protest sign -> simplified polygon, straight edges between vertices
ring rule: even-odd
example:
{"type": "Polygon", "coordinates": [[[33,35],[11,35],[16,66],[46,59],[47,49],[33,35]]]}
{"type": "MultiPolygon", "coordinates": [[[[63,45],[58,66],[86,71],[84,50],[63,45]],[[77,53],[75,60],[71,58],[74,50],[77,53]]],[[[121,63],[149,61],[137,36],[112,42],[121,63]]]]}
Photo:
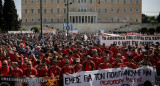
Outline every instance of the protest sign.
{"type": "Polygon", "coordinates": [[[155,84],[155,68],[151,67],[143,67],[135,69],[131,69],[131,68],[126,67],[124,68],[117,68],[107,69],[91,71],[84,71],[73,74],[67,75],[64,74],[63,78],[64,86],[107,86],[105,85],[110,86],[136,86],[143,85],[143,83],[147,80],[148,80],[153,84],[155,84]]]}
{"type": "Polygon", "coordinates": [[[148,44],[152,44],[158,42],[160,42],[160,35],[149,35],[135,34],[124,34],[126,35],[120,34],[107,34],[101,33],[100,36],[100,42],[101,44],[105,43],[106,46],[110,46],[112,44],[116,44],[117,46],[121,46],[125,44],[130,45],[134,45],[138,44],[139,45],[148,44]]]}

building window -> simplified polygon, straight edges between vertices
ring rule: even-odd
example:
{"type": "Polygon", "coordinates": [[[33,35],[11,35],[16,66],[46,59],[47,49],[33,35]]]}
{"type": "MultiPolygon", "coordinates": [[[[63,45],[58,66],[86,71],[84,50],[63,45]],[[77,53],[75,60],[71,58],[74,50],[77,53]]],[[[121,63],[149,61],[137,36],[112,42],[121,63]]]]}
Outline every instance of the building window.
{"type": "Polygon", "coordinates": [[[58,17],[57,22],[60,22],[60,18],[59,19],[58,17]]]}
{"type": "Polygon", "coordinates": [[[34,4],[34,0],[31,0],[31,4],[34,4]]]}
{"type": "Polygon", "coordinates": [[[101,11],[100,7],[98,10],[98,13],[102,12],[101,11]]]}
{"type": "Polygon", "coordinates": [[[136,4],[138,4],[138,0],[136,0],[136,4]]]}
{"type": "Polygon", "coordinates": [[[117,22],[120,22],[120,19],[118,17],[117,22]]]}
{"type": "Polygon", "coordinates": [[[130,13],[132,13],[132,9],[130,9],[130,13]]]}
{"type": "Polygon", "coordinates": [[[114,11],[114,9],[111,9],[111,13],[115,12],[114,11]]]}
{"type": "Polygon", "coordinates": [[[100,0],[98,0],[99,5],[100,4],[100,0]]]}
{"type": "Polygon", "coordinates": [[[40,0],[38,0],[38,4],[40,4],[40,0]]]}
{"type": "Polygon", "coordinates": [[[79,5],[80,4],[80,0],[78,0],[79,5]]]}
{"type": "Polygon", "coordinates": [[[136,9],[136,13],[138,13],[138,9],[136,9]]]}
{"type": "Polygon", "coordinates": [[[107,13],[107,9],[105,9],[104,12],[107,13]]]}
{"type": "Polygon", "coordinates": [[[84,12],[88,11],[87,10],[87,7],[84,7],[84,12]]]}
{"type": "Polygon", "coordinates": [[[64,4],[66,4],[66,0],[64,0],[64,4]]]}
{"type": "Polygon", "coordinates": [[[28,0],[25,0],[25,4],[28,4],[28,0]]]}
{"type": "Polygon", "coordinates": [[[66,18],[65,19],[64,17],[63,22],[66,22],[66,18]]]}
{"type": "Polygon", "coordinates": [[[45,17],[44,22],[47,22],[47,19],[45,17]]]}
{"type": "Polygon", "coordinates": [[[57,4],[61,3],[59,1],[59,0],[57,0],[57,4]]]}
{"type": "Polygon", "coordinates": [[[117,0],[117,4],[120,4],[120,0],[117,0]]]}
{"type": "Polygon", "coordinates": [[[138,22],[138,19],[136,19],[136,22],[138,22]]]}
{"type": "Polygon", "coordinates": [[[31,9],[31,13],[33,14],[34,13],[34,9],[31,9]]]}
{"type": "Polygon", "coordinates": [[[66,13],[66,8],[62,9],[64,10],[64,13],[66,13]]]}
{"type": "Polygon", "coordinates": [[[120,13],[120,9],[117,9],[117,13],[120,13]]]}
{"type": "Polygon", "coordinates": [[[84,3],[88,3],[86,2],[88,1],[84,0],[84,3]]]}
{"type": "Polygon", "coordinates": [[[38,22],[40,22],[40,19],[38,19],[38,22]]]}
{"type": "Polygon", "coordinates": [[[124,9],[123,12],[126,13],[126,9],[124,9]]]}
{"type": "Polygon", "coordinates": [[[60,13],[60,9],[58,7],[57,12],[58,13],[60,13]]]}
{"type": "Polygon", "coordinates": [[[53,9],[51,9],[51,13],[53,13],[53,9]]]}
{"type": "Polygon", "coordinates": [[[99,23],[101,20],[101,18],[98,18],[99,23]]]}
{"type": "Polygon", "coordinates": [[[34,22],[34,19],[32,17],[31,22],[34,22]]]}
{"type": "Polygon", "coordinates": [[[25,22],[28,22],[28,19],[25,19],[25,22]]]}
{"type": "Polygon", "coordinates": [[[74,0],[72,0],[72,3],[74,3],[74,0]]]}
{"type": "Polygon", "coordinates": [[[44,0],[44,4],[48,3],[46,2],[48,1],[44,0]]]}
{"type": "Polygon", "coordinates": [[[50,0],[51,4],[53,4],[53,0],[50,0]]]}
{"type": "Polygon", "coordinates": [[[83,0],[81,0],[81,3],[83,3],[83,0]]]}
{"type": "Polygon", "coordinates": [[[130,4],[132,4],[132,2],[134,1],[130,0],[130,4]]]}
{"type": "Polygon", "coordinates": [[[92,0],[90,0],[90,4],[92,4],[92,0]]]}
{"type": "Polygon", "coordinates": [[[111,22],[114,22],[114,20],[115,19],[111,18],[111,22]]]}
{"type": "Polygon", "coordinates": [[[74,10],[76,9],[72,8],[72,12],[76,11],[74,10]]]}
{"type": "Polygon", "coordinates": [[[40,9],[37,9],[37,12],[40,13],[40,9]]]}
{"type": "Polygon", "coordinates": [[[90,12],[92,12],[92,8],[90,8],[90,12]]]}
{"type": "Polygon", "coordinates": [[[113,4],[113,0],[111,0],[111,4],[113,4]]]}
{"type": "Polygon", "coordinates": [[[26,10],[25,8],[25,14],[29,13],[28,12],[27,8],[26,10]]]}
{"type": "Polygon", "coordinates": [[[130,18],[130,22],[132,22],[132,18],[130,18]]]}
{"type": "Polygon", "coordinates": [[[44,11],[45,15],[47,12],[47,10],[45,8],[44,11]]]}
{"type": "Polygon", "coordinates": [[[126,23],[126,19],[125,17],[123,21],[126,23]]]}
{"type": "Polygon", "coordinates": [[[126,0],[124,0],[123,3],[126,4],[126,0]]]}
{"type": "Polygon", "coordinates": [[[107,4],[108,0],[104,0],[105,4],[107,4]]]}
{"type": "Polygon", "coordinates": [[[81,12],[81,7],[78,7],[78,12],[81,12]]]}
{"type": "Polygon", "coordinates": [[[53,18],[51,18],[51,22],[53,22],[53,18]]]}
{"type": "Polygon", "coordinates": [[[107,22],[107,18],[105,18],[105,22],[107,22]]]}

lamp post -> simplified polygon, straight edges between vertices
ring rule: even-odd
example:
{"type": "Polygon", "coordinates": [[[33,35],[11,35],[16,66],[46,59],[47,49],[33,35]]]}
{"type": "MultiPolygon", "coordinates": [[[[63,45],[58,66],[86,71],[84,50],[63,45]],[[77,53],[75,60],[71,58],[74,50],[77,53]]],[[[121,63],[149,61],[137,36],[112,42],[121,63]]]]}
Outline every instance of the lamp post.
{"type": "Polygon", "coordinates": [[[69,3],[68,0],[67,0],[67,4],[64,5],[67,6],[67,27],[66,25],[67,35],[69,32],[69,28],[70,30],[69,23],[69,5],[73,3],[69,3]]]}
{"type": "Polygon", "coordinates": [[[42,27],[42,0],[40,0],[40,17],[41,23],[40,21],[41,27],[41,39],[42,37],[42,32],[43,34],[42,27]]]}

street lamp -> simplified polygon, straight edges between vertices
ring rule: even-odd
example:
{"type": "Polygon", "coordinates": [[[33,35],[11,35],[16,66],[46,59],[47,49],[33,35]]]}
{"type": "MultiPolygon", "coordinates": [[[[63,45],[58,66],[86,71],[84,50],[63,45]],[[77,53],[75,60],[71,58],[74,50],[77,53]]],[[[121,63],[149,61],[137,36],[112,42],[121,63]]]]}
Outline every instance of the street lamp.
{"type": "Polygon", "coordinates": [[[69,5],[73,3],[69,2],[71,3],[68,3],[68,0],[67,0],[67,4],[64,5],[67,6],[67,27],[66,25],[67,35],[69,32],[69,28],[70,30],[69,23],[69,15],[68,17],[69,13],[69,5]]]}
{"type": "Polygon", "coordinates": [[[42,0],[40,0],[40,17],[41,23],[40,21],[41,27],[41,39],[42,37],[42,0]]]}

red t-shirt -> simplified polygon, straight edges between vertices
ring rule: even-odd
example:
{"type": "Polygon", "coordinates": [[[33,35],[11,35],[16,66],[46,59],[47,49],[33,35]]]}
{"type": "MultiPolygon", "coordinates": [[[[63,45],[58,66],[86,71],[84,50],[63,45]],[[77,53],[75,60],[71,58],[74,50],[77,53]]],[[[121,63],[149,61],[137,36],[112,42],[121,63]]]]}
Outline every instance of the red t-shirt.
{"type": "Polygon", "coordinates": [[[118,52],[118,48],[114,47],[113,47],[109,50],[112,51],[114,59],[116,57],[118,52]]]}
{"type": "Polygon", "coordinates": [[[48,71],[50,70],[47,68],[44,70],[42,69],[38,71],[38,76],[40,77],[44,77],[48,76],[49,77],[53,75],[53,73],[48,71]],[[50,74],[49,75],[49,73],[50,73],[50,74]]]}
{"type": "Polygon", "coordinates": [[[45,62],[47,65],[48,67],[50,64],[50,60],[48,59],[42,59],[41,62],[45,62]]]}
{"type": "Polygon", "coordinates": [[[129,67],[133,69],[136,69],[138,67],[133,63],[132,62],[130,66],[129,62],[125,62],[124,65],[127,65],[125,66],[129,67]]]}
{"type": "Polygon", "coordinates": [[[94,62],[93,61],[87,62],[86,60],[83,64],[83,70],[86,71],[91,71],[95,69],[96,67],[94,62]]]}
{"type": "Polygon", "coordinates": [[[11,76],[18,77],[22,77],[23,75],[23,71],[19,68],[16,70],[13,69],[11,73],[13,75],[11,76]]]}
{"type": "Polygon", "coordinates": [[[118,62],[119,63],[113,62],[111,65],[112,68],[123,67],[123,64],[118,62]]]}
{"type": "Polygon", "coordinates": [[[100,58],[97,57],[95,58],[90,59],[95,63],[96,67],[96,70],[101,62],[100,59],[100,58]]]}
{"type": "Polygon", "coordinates": [[[11,75],[11,73],[13,69],[14,68],[7,66],[9,67],[3,68],[3,66],[0,70],[1,70],[0,73],[2,76],[7,76],[11,75]]]}
{"type": "Polygon", "coordinates": [[[67,67],[65,66],[62,70],[63,74],[70,73],[68,74],[73,74],[74,72],[74,70],[72,66],[67,67]]]}
{"type": "Polygon", "coordinates": [[[0,63],[0,70],[2,66],[1,60],[0,63]]]}
{"type": "Polygon", "coordinates": [[[62,68],[65,66],[65,61],[63,60],[61,60],[58,62],[58,66],[62,68]]]}
{"type": "Polygon", "coordinates": [[[23,72],[23,75],[27,75],[25,76],[28,77],[31,75],[37,75],[37,70],[36,69],[32,67],[31,70],[27,69],[26,68],[23,72]]]}
{"type": "Polygon", "coordinates": [[[83,71],[82,70],[82,65],[80,64],[78,65],[74,65],[75,74],[77,72],[83,71]]]}
{"type": "Polygon", "coordinates": [[[107,63],[101,63],[98,68],[99,69],[106,69],[110,68],[109,64],[107,63]]]}
{"type": "Polygon", "coordinates": [[[8,53],[7,56],[9,56],[12,62],[14,59],[14,52],[12,51],[8,53]]]}
{"type": "Polygon", "coordinates": [[[20,68],[24,71],[27,67],[27,64],[22,64],[20,68]]]}
{"type": "Polygon", "coordinates": [[[62,71],[60,67],[56,66],[52,67],[51,67],[50,71],[52,72],[54,76],[60,75],[59,76],[61,75],[61,71],[62,71]]]}
{"type": "Polygon", "coordinates": [[[108,63],[112,64],[115,60],[113,57],[109,57],[108,59],[108,63]]]}

